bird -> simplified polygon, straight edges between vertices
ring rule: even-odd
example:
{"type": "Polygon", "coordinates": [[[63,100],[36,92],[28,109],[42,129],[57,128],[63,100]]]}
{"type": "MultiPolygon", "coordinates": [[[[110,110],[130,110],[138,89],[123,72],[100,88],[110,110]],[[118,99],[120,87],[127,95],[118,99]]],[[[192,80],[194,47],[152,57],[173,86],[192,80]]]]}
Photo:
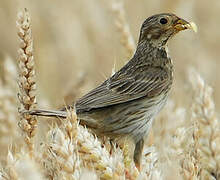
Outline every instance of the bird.
{"type": "Polygon", "coordinates": [[[173,83],[173,63],[168,53],[167,44],[170,39],[179,32],[188,29],[194,29],[192,24],[172,13],[160,13],[149,17],[144,21],[141,27],[136,50],[132,58],[122,68],[109,78],[75,102],[73,105],[61,110],[33,110],[29,111],[30,115],[59,117],[63,118],[67,117],[68,113],[67,110],[71,108],[75,109],[79,122],[92,130],[97,135],[110,137],[111,139],[130,138],[134,146],[132,157],[137,168],[140,169],[143,146],[156,115],[159,113],[166,103],[173,83]]]}

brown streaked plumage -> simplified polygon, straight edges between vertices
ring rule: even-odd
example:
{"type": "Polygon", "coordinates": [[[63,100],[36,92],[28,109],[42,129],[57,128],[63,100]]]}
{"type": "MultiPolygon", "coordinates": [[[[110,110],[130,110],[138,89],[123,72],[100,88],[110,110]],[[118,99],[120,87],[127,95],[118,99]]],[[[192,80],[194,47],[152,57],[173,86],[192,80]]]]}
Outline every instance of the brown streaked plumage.
{"type": "MultiPolygon", "coordinates": [[[[179,31],[190,28],[190,24],[186,21],[173,14],[165,13],[152,16],[146,19],[142,26],[136,52],[129,62],[111,77],[77,101],[74,105],[76,112],[81,124],[85,125],[93,130],[98,135],[105,135],[111,138],[116,138],[129,137],[135,144],[134,156],[134,161],[137,167],[140,167],[140,163],[144,140],[148,133],[154,118],[166,103],[173,80],[173,65],[171,60],[167,53],[166,49],[167,41],[179,31]]],[[[60,111],[35,110],[28,113],[34,115],[49,116],[66,117],[68,113],[64,110],[60,111]]]]}

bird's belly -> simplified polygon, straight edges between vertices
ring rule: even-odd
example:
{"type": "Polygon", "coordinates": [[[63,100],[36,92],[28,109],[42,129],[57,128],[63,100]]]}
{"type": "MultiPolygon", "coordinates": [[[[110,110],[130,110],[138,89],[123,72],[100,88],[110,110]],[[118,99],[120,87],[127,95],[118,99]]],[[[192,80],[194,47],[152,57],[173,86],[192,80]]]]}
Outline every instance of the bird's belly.
{"type": "Polygon", "coordinates": [[[142,109],[144,115],[142,119],[141,117],[137,123],[137,128],[134,129],[133,132],[131,132],[136,142],[140,140],[143,136],[147,136],[152,125],[153,121],[155,117],[161,110],[164,106],[167,100],[167,96],[168,98],[167,94],[166,96],[159,96],[156,98],[144,101],[143,102],[141,109],[142,109]]]}
{"type": "Polygon", "coordinates": [[[86,125],[92,128],[98,134],[105,135],[111,137],[118,137],[131,136],[137,143],[142,137],[148,133],[151,126],[153,120],[158,113],[164,106],[167,99],[167,95],[162,95],[150,99],[146,98],[137,99],[133,101],[128,102],[106,107],[107,108],[100,108],[87,113],[83,113],[82,115],[79,115],[80,120],[86,125]]]}
{"type": "Polygon", "coordinates": [[[145,109],[145,115],[146,119],[154,119],[155,117],[161,110],[164,106],[167,100],[168,95],[160,95],[162,96],[154,97],[154,98],[150,100],[145,100],[147,101],[143,102],[143,109],[145,109]]]}

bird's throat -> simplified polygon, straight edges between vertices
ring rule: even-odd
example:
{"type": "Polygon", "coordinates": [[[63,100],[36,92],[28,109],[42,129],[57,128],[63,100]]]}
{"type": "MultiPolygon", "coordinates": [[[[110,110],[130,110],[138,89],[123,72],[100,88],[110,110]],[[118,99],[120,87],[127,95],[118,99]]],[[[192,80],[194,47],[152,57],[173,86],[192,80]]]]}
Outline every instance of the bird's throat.
{"type": "Polygon", "coordinates": [[[139,64],[147,64],[151,66],[158,66],[165,67],[167,66],[172,67],[172,63],[171,59],[168,54],[168,49],[167,45],[159,46],[153,46],[155,45],[148,41],[142,41],[144,42],[139,42],[138,46],[133,59],[136,59],[136,63],[139,64]]]}

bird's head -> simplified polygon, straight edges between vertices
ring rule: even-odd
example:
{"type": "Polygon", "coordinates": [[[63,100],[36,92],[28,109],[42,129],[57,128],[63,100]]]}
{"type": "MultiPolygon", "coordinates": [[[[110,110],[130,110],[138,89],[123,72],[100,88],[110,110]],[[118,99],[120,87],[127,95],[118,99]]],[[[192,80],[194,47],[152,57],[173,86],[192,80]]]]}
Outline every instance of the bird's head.
{"type": "Polygon", "coordinates": [[[168,13],[162,13],[164,14],[160,14],[154,15],[146,19],[142,25],[140,35],[139,42],[147,42],[151,43],[156,46],[162,46],[166,45],[167,41],[176,34],[181,31],[187,29],[193,29],[195,30],[191,23],[190,23],[183,19],[178,17],[174,14],[168,13]]]}

